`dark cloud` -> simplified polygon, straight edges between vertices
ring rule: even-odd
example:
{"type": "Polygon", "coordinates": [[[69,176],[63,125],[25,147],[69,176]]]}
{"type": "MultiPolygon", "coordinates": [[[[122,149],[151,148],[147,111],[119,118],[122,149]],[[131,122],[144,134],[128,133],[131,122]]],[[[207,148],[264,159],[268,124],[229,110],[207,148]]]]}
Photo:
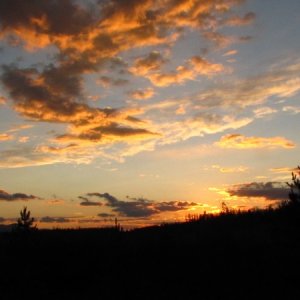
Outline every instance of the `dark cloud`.
{"type": "Polygon", "coordinates": [[[235,185],[228,189],[227,191],[231,196],[248,197],[263,197],[268,200],[286,200],[288,199],[289,189],[286,184],[285,184],[281,182],[251,182],[253,183],[235,185]]]}
{"type": "Polygon", "coordinates": [[[1,78],[3,84],[8,91],[14,103],[14,106],[17,111],[26,117],[40,121],[69,122],[78,122],[78,115],[82,115],[84,119],[89,114],[96,113],[96,109],[90,109],[87,105],[77,102],[74,98],[70,97],[73,94],[78,94],[79,88],[76,83],[72,83],[72,78],[63,75],[58,77],[57,70],[53,69],[45,72],[45,74],[41,73],[36,69],[33,68],[21,69],[13,65],[9,66],[4,66],[1,78]],[[50,74],[55,71],[57,75],[50,74]]]}
{"type": "Polygon", "coordinates": [[[82,200],[84,200],[79,204],[82,206],[102,206],[102,203],[100,202],[90,201],[87,197],[79,196],[77,197],[82,200]]]}
{"type": "Polygon", "coordinates": [[[5,218],[1,217],[0,218],[0,223],[3,223],[7,220],[5,218]]]}
{"type": "MultiPolygon", "coordinates": [[[[77,135],[71,134],[66,134],[55,137],[57,141],[63,141],[67,142],[76,141],[105,142],[108,138],[111,142],[113,139],[119,140],[126,139],[135,139],[133,138],[142,139],[152,138],[160,135],[157,133],[155,133],[142,128],[137,128],[121,126],[115,123],[113,123],[108,126],[103,126],[92,128],[94,129],[87,130],[82,133],[77,135]]],[[[127,119],[127,120],[134,123],[139,123],[134,119],[127,119]]]]}
{"type": "Polygon", "coordinates": [[[99,129],[102,133],[103,134],[107,135],[120,136],[125,136],[144,135],[158,135],[145,129],[139,128],[132,128],[120,127],[116,125],[118,124],[112,124],[112,126],[108,127],[99,127],[99,129]]]}
{"type": "Polygon", "coordinates": [[[15,193],[11,194],[6,192],[7,191],[1,190],[0,191],[0,200],[7,201],[15,201],[20,200],[24,201],[40,199],[39,197],[33,195],[29,195],[22,193],[15,193]]]}
{"type": "Polygon", "coordinates": [[[196,206],[199,204],[192,202],[186,202],[174,201],[171,201],[167,202],[160,202],[155,205],[157,209],[161,212],[166,211],[175,211],[184,210],[194,206],[196,206]]]}
{"type": "Polygon", "coordinates": [[[79,78],[75,76],[66,76],[61,69],[50,68],[41,73],[36,69],[31,68],[25,69],[19,69],[15,66],[4,66],[1,78],[3,84],[9,92],[15,108],[19,113],[28,118],[40,121],[68,123],[77,128],[82,128],[76,136],[67,134],[57,137],[57,140],[79,140],[102,141],[102,135],[108,135],[122,138],[133,136],[141,136],[141,138],[155,134],[145,129],[121,126],[122,123],[129,124],[137,124],[136,119],[125,112],[109,108],[103,109],[92,107],[81,101],[81,84],[79,78]],[[101,126],[102,122],[106,126],[101,126]],[[83,127],[88,124],[88,128],[83,127]]]}
{"type": "Polygon", "coordinates": [[[58,1],[54,0],[32,0],[28,1],[16,0],[0,0],[0,18],[1,30],[3,31],[11,29],[24,28],[31,30],[39,34],[64,35],[75,35],[86,30],[94,21],[94,19],[91,12],[76,4],[75,1],[69,0],[62,0],[58,1]]]}
{"type": "Polygon", "coordinates": [[[39,221],[45,223],[65,223],[70,222],[70,220],[64,217],[52,217],[46,216],[41,218],[40,217],[39,221]]]}
{"type": "Polygon", "coordinates": [[[158,214],[162,212],[172,212],[176,211],[185,210],[194,206],[197,206],[197,204],[192,202],[182,202],[178,201],[162,202],[158,202],[142,198],[129,198],[128,196],[128,201],[124,201],[120,200],[113,196],[108,193],[88,193],[87,196],[90,197],[98,197],[104,199],[106,202],[106,206],[111,207],[113,212],[117,213],[121,216],[140,218],[141,217],[149,217],[153,215],[158,214]]]}
{"type": "Polygon", "coordinates": [[[98,216],[102,218],[111,218],[115,216],[114,214],[106,213],[99,213],[98,216]]]}

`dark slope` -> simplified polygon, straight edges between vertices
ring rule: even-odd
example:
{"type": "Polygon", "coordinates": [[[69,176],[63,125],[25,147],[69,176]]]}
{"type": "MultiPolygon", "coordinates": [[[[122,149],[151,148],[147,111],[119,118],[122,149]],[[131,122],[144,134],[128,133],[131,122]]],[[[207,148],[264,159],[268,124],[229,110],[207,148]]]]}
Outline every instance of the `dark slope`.
{"type": "Polygon", "coordinates": [[[37,231],[28,233],[4,233],[0,235],[1,291],[1,299],[16,299],[20,297],[30,297],[44,299],[68,299],[81,297],[86,299],[254,299],[280,297],[287,299],[300,299],[299,269],[300,263],[300,206],[287,206],[277,210],[258,211],[243,213],[227,213],[217,217],[205,216],[196,221],[179,224],[172,224],[124,232],[114,229],[37,231]]]}

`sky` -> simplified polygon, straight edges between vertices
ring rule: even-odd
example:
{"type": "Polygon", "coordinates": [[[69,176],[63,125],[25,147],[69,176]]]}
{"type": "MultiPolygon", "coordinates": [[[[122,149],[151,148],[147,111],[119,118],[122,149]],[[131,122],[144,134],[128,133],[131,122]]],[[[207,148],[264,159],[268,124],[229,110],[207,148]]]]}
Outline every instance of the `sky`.
{"type": "Polygon", "coordinates": [[[116,217],[123,227],[128,228],[185,220],[188,215],[219,212],[222,202],[235,209],[265,208],[287,198],[288,190],[286,182],[291,180],[291,173],[299,163],[300,69],[300,42],[298,30],[300,26],[300,2],[296,0],[126,0],[60,0],[0,0],[0,223],[5,224],[14,223],[21,209],[27,205],[40,228],[112,226],[116,217]]]}

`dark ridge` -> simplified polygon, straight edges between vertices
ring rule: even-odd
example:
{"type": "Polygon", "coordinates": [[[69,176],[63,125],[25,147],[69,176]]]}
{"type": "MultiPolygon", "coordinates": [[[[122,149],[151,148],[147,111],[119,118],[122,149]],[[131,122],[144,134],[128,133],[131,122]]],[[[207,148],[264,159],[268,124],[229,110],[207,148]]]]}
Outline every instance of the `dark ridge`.
{"type": "Polygon", "coordinates": [[[227,210],[217,216],[205,215],[188,217],[187,222],[179,224],[167,224],[128,231],[123,231],[120,226],[105,229],[39,230],[28,232],[18,232],[4,233],[0,234],[1,299],[16,299],[27,294],[42,299],[69,299],[73,297],[87,299],[155,299],[254,299],[280,297],[287,299],[300,299],[300,288],[297,275],[300,263],[300,205],[288,203],[277,209],[257,210],[242,212],[227,210]]]}

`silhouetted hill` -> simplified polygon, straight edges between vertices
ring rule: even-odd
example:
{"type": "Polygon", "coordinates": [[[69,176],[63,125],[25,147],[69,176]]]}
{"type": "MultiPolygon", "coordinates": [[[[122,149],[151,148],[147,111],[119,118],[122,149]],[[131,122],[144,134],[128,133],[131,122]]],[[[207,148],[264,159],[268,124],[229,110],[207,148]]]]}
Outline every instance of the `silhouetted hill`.
{"type": "Polygon", "coordinates": [[[70,230],[42,230],[26,233],[22,232],[2,233],[0,237],[1,280],[0,285],[2,299],[15,299],[27,295],[42,299],[68,299],[81,297],[86,299],[250,299],[270,298],[300,299],[300,288],[298,277],[300,262],[300,205],[286,206],[276,210],[252,211],[244,213],[229,212],[216,216],[205,215],[193,218],[191,222],[150,227],[124,232],[115,228],[70,230]]]}

